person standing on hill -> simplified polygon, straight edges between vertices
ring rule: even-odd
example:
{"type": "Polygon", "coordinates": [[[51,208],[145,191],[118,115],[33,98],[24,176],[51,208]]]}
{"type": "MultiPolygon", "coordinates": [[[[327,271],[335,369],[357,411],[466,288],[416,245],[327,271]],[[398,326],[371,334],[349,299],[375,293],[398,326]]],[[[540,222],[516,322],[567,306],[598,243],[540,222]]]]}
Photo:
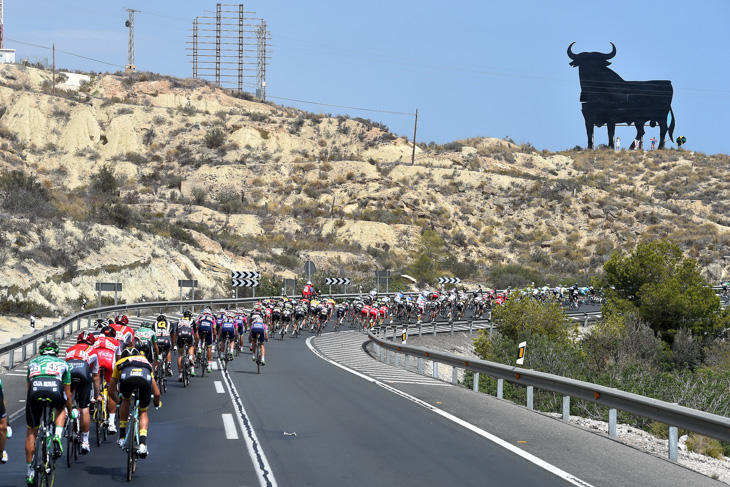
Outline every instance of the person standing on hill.
{"type": "Polygon", "coordinates": [[[653,137],[650,139],[651,145],[651,150],[655,150],[656,139],[657,138],[653,137]]]}
{"type": "Polygon", "coordinates": [[[620,137],[616,137],[615,145],[615,149],[616,151],[620,151],[620,144],[621,140],[620,137]]]}

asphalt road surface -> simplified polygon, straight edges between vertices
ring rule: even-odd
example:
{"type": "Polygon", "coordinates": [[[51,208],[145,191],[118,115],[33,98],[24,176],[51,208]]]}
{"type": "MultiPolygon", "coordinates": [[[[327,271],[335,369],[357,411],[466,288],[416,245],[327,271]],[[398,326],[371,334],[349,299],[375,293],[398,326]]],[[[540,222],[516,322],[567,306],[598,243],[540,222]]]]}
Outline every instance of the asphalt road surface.
{"type": "MultiPolygon", "coordinates": [[[[621,472],[608,467],[600,469],[595,483],[583,482],[578,475],[534,458],[542,454],[558,461],[562,455],[576,455],[562,448],[551,447],[551,427],[539,430],[540,440],[522,451],[516,438],[501,442],[473,425],[468,413],[450,416],[434,409],[443,403],[475,413],[478,407],[466,403],[481,397],[463,389],[394,369],[367,356],[362,347],[365,335],[348,331],[307,341],[308,333],[267,343],[267,364],[258,375],[248,350],[234,360],[226,374],[218,366],[209,376],[192,378],[190,388],[183,388],[174,375],[162,397],[162,409],[150,411],[149,458],[140,460],[132,482],[139,486],[161,486],[172,482],[176,487],[209,485],[242,486],[269,485],[295,486],[392,485],[406,486],[491,485],[557,486],[570,485],[629,485],[621,472]],[[372,375],[369,367],[376,365],[409,375],[404,379],[362,380],[372,375]],[[338,350],[341,362],[356,357],[360,365],[350,367],[362,377],[326,361],[338,350]]],[[[98,449],[92,439],[92,452],[66,468],[65,459],[58,462],[54,486],[125,484],[125,456],[111,438],[98,449]]],[[[25,429],[22,411],[25,391],[24,366],[2,376],[15,435],[6,446],[11,462],[0,467],[0,487],[24,485],[25,470],[23,443],[25,429]]],[[[499,433],[509,437],[510,417],[515,416],[523,423],[524,408],[502,404],[499,433]]],[[[558,437],[575,451],[582,449],[580,442],[570,445],[572,434],[566,433],[558,437]]],[[[569,461],[564,465],[589,473],[590,466],[579,467],[569,461]]],[[[699,475],[690,485],[702,485],[707,478],[699,475]]],[[[664,461],[668,467],[684,470],[664,461]]]]}

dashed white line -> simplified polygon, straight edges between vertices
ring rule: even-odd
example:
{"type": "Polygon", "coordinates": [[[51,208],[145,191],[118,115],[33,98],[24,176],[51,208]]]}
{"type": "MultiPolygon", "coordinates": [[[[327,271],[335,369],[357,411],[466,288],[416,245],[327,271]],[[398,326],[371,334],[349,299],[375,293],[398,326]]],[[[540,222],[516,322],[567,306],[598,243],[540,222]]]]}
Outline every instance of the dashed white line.
{"type": "Polygon", "coordinates": [[[214,385],[217,393],[221,394],[225,393],[225,390],[221,381],[214,381],[214,385]]]}
{"type": "Polygon", "coordinates": [[[239,438],[235,423],[232,414],[226,414],[222,414],[222,418],[227,439],[231,439],[236,440],[239,438]]]}

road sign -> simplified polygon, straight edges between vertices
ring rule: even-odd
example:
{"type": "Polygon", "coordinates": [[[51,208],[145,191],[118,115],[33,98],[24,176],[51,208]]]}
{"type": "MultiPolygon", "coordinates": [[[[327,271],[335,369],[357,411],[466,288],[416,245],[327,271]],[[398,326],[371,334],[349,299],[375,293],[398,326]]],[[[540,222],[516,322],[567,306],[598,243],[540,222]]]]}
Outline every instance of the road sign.
{"type": "Polygon", "coordinates": [[[198,281],[196,280],[178,280],[178,287],[182,288],[185,287],[189,287],[194,288],[199,287],[198,285],[198,281]]]}
{"type": "Polygon", "coordinates": [[[232,274],[232,279],[256,279],[256,280],[260,278],[260,274],[258,272],[254,271],[234,271],[230,274],[232,274]]]}
{"type": "Polygon", "coordinates": [[[376,278],[383,279],[390,279],[390,275],[391,271],[389,270],[384,270],[380,271],[376,271],[376,278]]]}
{"type": "Polygon", "coordinates": [[[102,307],[101,294],[104,291],[110,291],[115,293],[114,304],[117,305],[118,301],[118,292],[122,292],[122,283],[96,283],[95,287],[98,294],[99,307],[102,307]]]}
{"type": "Polygon", "coordinates": [[[348,278],[326,278],[324,282],[328,285],[346,285],[350,284],[350,279],[348,278]]]}
{"type": "Polygon", "coordinates": [[[439,284],[457,284],[461,282],[461,279],[456,277],[451,278],[447,277],[440,277],[438,280],[439,284]]]}
{"type": "Polygon", "coordinates": [[[308,278],[313,274],[316,272],[316,267],[314,263],[310,261],[306,261],[304,265],[304,270],[305,274],[307,274],[308,278]]]}
{"type": "Polygon", "coordinates": [[[102,291],[121,292],[122,290],[122,283],[96,283],[96,291],[102,291]]]}
{"type": "Polygon", "coordinates": [[[259,281],[256,279],[233,279],[232,282],[232,286],[235,287],[256,287],[259,285],[259,281]]]}

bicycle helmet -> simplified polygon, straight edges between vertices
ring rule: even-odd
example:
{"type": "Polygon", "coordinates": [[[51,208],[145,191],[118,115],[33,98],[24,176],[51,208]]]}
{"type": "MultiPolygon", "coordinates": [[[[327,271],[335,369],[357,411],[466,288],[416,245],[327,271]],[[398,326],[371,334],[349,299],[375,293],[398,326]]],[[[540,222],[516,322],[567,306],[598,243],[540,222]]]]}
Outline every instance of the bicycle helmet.
{"type": "Polygon", "coordinates": [[[117,317],[117,323],[124,325],[128,325],[129,322],[127,316],[125,315],[120,316],[122,317],[117,317]]]}
{"type": "Polygon", "coordinates": [[[87,331],[83,331],[85,332],[80,333],[77,338],[77,343],[87,343],[88,345],[92,345],[94,344],[96,340],[95,336],[91,333],[87,331]]]}
{"type": "Polygon", "coordinates": [[[60,350],[58,344],[53,340],[47,340],[42,342],[39,348],[39,355],[50,355],[57,356],[60,350]]]}
{"type": "MultiPolygon", "coordinates": [[[[189,310],[185,310],[183,313],[183,317],[188,319],[192,319],[192,312],[189,310]]],[[[164,318],[164,316],[159,317],[162,318],[164,318]]]]}
{"type": "Polygon", "coordinates": [[[98,329],[103,328],[101,327],[105,326],[105,320],[101,318],[94,320],[94,322],[95,328],[98,329]]]}
{"type": "MultiPolygon", "coordinates": [[[[162,314],[158,316],[157,319],[158,322],[162,321],[167,322],[166,316],[162,314]]],[[[185,312],[184,315],[185,317],[185,312]]],[[[186,313],[188,313],[187,311],[186,313]]]]}
{"type": "Polygon", "coordinates": [[[132,356],[136,356],[141,355],[138,349],[133,347],[129,348],[126,348],[122,353],[120,358],[124,358],[132,356]]]}
{"type": "Polygon", "coordinates": [[[101,330],[101,334],[107,337],[114,338],[116,337],[116,330],[112,327],[108,325],[105,325],[101,330]]]}

